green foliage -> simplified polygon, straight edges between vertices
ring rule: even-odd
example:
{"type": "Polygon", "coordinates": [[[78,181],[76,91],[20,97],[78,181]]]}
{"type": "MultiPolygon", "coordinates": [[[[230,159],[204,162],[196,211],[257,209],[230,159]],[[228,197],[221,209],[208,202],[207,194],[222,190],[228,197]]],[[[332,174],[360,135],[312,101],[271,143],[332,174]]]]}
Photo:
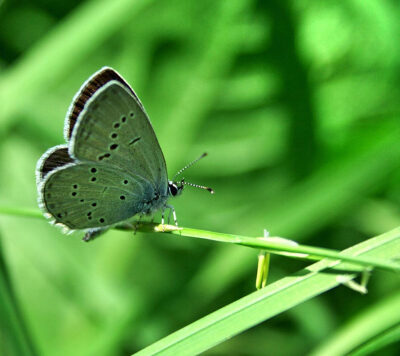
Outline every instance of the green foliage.
{"type": "MultiPolygon", "coordinates": [[[[352,280],[356,275],[345,270],[349,267],[339,262],[326,259],[308,267],[294,275],[283,278],[265,288],[246,296],[176,332],[163,339],[138,353],[138,356],[151,355],[157,354],[162,355],[199,354],[246,329],[270,318],[340,284],[345,284],[352,280]],[[326,270],[335,267],[335,272],[326,270]]],[[[326,345],[324,349],[318,351],[320,355],[338,355],[350,351],[372,336],[386,329],[396,327],[400,320],[400,316],[397,311],[400,304],[399,293],[389,302],[375,308],[374,312],[369,312],[365,322],[358,322],[358,327],[349,327],[341,332],[341,339],[338,337],[326,345]]],[[[357,256],[366,254],[383,258],[392,259],[400,247],[400,228],[391,232],[366,241],[343,252],[347,256],[357,256]]]]}
{"type": "MultiPolygon", "coordinates": [[[[246,236],[261,236],[266,227],[272,236],[281,236],[309,245],[342,250],[400,225],[400,158],[399,131],[400,9],[396,2],[374,0],[337,2],[237,0],[204,1],[118,0],[12,2],[7,0],[0,2],[0,207],[0,349],[8,355],[34,354],[47,355],[123,355],[139,351],[177,330],[233,302],[253,294],[258,251],[246,247],[169,235],[144,234],[113,230],[89,244],[81,243],[79,232],[68,237],[36,216],[36,189],[34,173],[37,160],[48,147],[62,143],[63,120],[72,97],[86,78],[104,65],[115,67],[132,85],[147,109],[165,155],[170,176],[185,164],[206,150],[209,156],[184,174],[187,181],[212,186],[215,196],[187,187],[184,195],[173,202],[180,225],[246,236]]],[[[399,278],[394,272],[374,270],[367,295],[361,295],[347,288],[338,288],[293,308],[281,308],[286,311],[209,350],[208,354],[276,355],[323,354],[326,349],[362,354],[379,351],[394,356],[400,333],[387,317],[398,305],[399,278]],[[364,328],[377,320],[383,320],[369,335],[364,328]]],[[[268,289],[304,267],[304,262],[272,255],[268,289]]],[[[245,323],[239,320],[230,327],[245,331],[245,323]]],[[[390,252],[400,258],[397,244],[390,252]]],[[[296,295],[301,300],[307,299],[304,291],[296,295]]],[[[384,253],[374,258],[389,258],[384,253]]]]}

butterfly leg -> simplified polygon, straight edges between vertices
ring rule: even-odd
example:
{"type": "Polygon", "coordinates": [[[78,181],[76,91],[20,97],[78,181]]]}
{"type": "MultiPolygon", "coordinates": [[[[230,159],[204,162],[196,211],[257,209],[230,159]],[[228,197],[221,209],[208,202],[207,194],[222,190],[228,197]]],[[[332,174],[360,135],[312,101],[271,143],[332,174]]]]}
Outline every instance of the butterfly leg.
{"type": "Polygon", "coordinates": [[[134,235],[136,235],[137,230],[139,226],[144,215],[143,213],[140,213],[139,218],[138,220],[134,222],[134,235]]]}
{"type": "Polygon", "coordinates": [[[105,232],[108,228],[95,228],[87,230],[82,240],[86,242],[88,242],[98,237],[105,232]]]}
{"type": "Polygon", "coordinates": [[[167,222],[168,226],[170,224],[172,212],[172,209],[169,208],[169,212],[167,222]]]}
{"type": "Polygon", "coordinates": [[[174,220],[176,226],[178,227],[178,225],[176,213],[174,207],[171,205],[166,205],[166,207],[170,209],[169,217],[168,220],[168,224],[170,219],[171,213],[172,213],[174,220]]]}
{"type": "Polygon", "coordinates": [[[165,224],[164,214],[165,212],[165,206],[162,211],[162,217],[161,222],[163,233],[165,230],[164,226],[165,224]]]}

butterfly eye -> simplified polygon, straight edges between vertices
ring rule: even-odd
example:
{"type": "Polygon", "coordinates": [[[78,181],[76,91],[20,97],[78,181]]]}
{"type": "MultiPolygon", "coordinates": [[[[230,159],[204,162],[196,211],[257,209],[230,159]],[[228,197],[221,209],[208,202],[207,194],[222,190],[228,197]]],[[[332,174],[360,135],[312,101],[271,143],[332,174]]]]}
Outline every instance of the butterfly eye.
{"type": "Polygon", "coordinates": [[[170,193],[172,196],[176,196],[178,193],[178,186],[177,188],[176,184],[170,183],[169,185],[169,189],[170,193]]]}

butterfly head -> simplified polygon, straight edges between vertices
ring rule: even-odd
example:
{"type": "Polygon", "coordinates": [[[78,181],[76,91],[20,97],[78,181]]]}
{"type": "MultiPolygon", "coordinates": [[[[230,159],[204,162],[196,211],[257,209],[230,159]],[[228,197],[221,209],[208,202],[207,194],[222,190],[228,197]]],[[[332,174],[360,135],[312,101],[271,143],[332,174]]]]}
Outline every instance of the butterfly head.
{"type": "Polygon", "coordinates": [[[212,188],[207,187],[187,182],[183,179],[182,180],[178,182],[174,181],[170,181],[168,182],[168,186],[169,194],[174,197],[180,195],[183,190],[184,186],[187,185],[197,188],[203,189],[208,191],[212,194],[214,194],[214,192],[212,188]]]}
{"type": "Polygon", "coordinates": [[[183,190],[184,186],[184,180],[179,181],[181,182],[169,181],[168,184],[168,190],[170,195],[174,197],[180,195],[183,190]]]}
{"type": "Polygon", "coordinates": [[[175,181],[174,179],[175,178],[179,175],[185,170],[190,167],[201,159],[208,155],[206,154],[208,153],[204,153],[199,157],[191,162],[180,170],[175,175],[173,179],[168,182],[168,190],[170,195],[174,197],[180,195],[183,190],[184,186],[187,185],[198,188],[203,189],[208,191],[212,194],[214,194],[214,192],[211,188],[204,186],[191,183],[185,181],[184,178],[179,181],[175,181]]]}

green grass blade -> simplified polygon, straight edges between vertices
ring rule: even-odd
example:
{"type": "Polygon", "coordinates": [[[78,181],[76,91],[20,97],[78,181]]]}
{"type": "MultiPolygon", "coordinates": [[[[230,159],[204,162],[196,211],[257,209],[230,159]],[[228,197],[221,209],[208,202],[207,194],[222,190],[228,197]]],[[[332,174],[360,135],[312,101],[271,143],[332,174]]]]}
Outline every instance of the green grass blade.
{"type": "Polygon", "coordinates": [[[35,351],[33,344],[27,329],[12,287],[3,254],[1,243],[0,240],[0,333],[1,349],[5,354],[14,356],[21,355],[32,356],[37,354],[35,351]]]}
{"type": "MultiPolygon", "coordinates": [[[[195,229],[183,228],[182,230],[176,231],[172,231],[173,234],[184,236],[200,238],[223,242],[232,243],[244,246],[263,249],[267,250],[272,253],[283,254],[290,257],[289,253],[293,254],[291,257],[299,258],[299,254],[304,254],[300,258],[311,259],[318,259],[326,257],[354,263],[366,266],[373,266],[392,271],[400,272],[400,265],[394,262],[383,260],[379,260],[350,255],[337,251],[303,245],[289,245],[285,243],[274,242],[258,238],[234,235],[199,230],[195,229]]],[[[400,238],[400,228],[397,228],[388,233],[394,240],[400,238]]],[[[370,244],[369,248],[373,248],[373,239],[370,239],[370,244]]]]}
{"type": "Polygon", "coordinates": [[[42,219],[44,218],[43,214],[40,210],[36,209],[28,208],[10,207],[4,206],[0,206],[0,215],[7,215],[25,217],[37,218],[42,219]]]}
{"type": "MultiPolygon", "coordinates": [[[[268,286],[218,310],[149,346],[136,354],[141,356],[146,355],[174,355],[197,354],[205,351],[229,338],[297,305],[309,299],[356,277],[357,273],[345,274],[335,271],[323,272],[328,268],[334,267],[346,269],[346,264],[326,259],[312,265],[300,271],[296,274],[282,279],[268,286]]],[[[359,254],[378,258],[391,259],[398,257],[400,253],[400,240],[396,229],[345,250],[343,254],[355,256],[359,254]]]]}
{"type": "Polygon", "coordinates": [[[353,356],[372,355],[376,355],[378,351],[387,346],[391,344],[398,343],[400,340],[400,324],[392,327],[387,330],[381,334],[362,345],[357,349],[353,352],[349,353],[349,355],[353,356]]]}
{"type": "MultiPolygon", "coordinates": [[[[191,237],[239,245],[253,248],[266,250],[272,253],[283,255],[290,257],[314,260],[319,260],[323,258],[330,258],[338,263],[341,261],[368,267],[373,267],[394,272],[400,272],[400,264],[388,259],[379,259],[368,257],[363,257],[333,250],[297,244],[298,243],[291,244],[279,241],[274,241],[272,237],[267,239],[228,234],[189,228],[178,228],[168,225],[160,225],[153,223],[146,223],[142,222],[134,227],[129,224],[116,227],[123,230],[134,230],[142,232],[158,232],[169,233],[184,237],[191,237]]],[[[359,251],[364,253],[382,244],[381,238],[377,237],[368,240],[368,243],[364,245],[365,250],[359,251]]],[[[400,238],[400,227],[380,236],[387,236],[389,242],[400,238]]],[[[354,266],[347,265],[348,270],[354,269],[354,266]]]]}
{"type": "MultiPolygon", "coordinates": [[[[359,347],[364,346],[364,343],[399,325],[400,323],[400,291],[397,291],[394,295],[382,300],[374,306],[370,306],[360,315],[353,317],[350,322],[325,343],[311,354],[314,356],[329,356],[347,354],[359,347]]],[[[374,352],[378,351],[381,345],[375,344],[377,348],[374,352]]]]}
{"type": "MultiPolygon", "coordinates": [[[[169,233],[181,236],[197,238],[239,245],[253,248],[266,250],[272,253],[280,254],[285,256],[313,260],[319,260],[323,258],[329,258],[339,260],[336,262],[344,261],[358,265],[369,267],[373,267],[396,272],[400,272],[400,264],[396,262],[388,260],[382,260],[357,256],[347,255],[338,251],[328,249],[296,244],[294,245],[282,242],[273,241],[272,238],[267,239],[228,234],[189,228],[181,228],[177,229],[173,226],[164,225],[164,226],[154,223],[150,223],[142,222],[134,227],[130,224],[117,226],[120,230],[134,230],[142,232],[148,232],[169,233]]],[[[31,209],[4,207],[0,206],[0,214],[38,218],[44,217],[39,210],[31,209]]],[[[388,234],[396,239],[400,237],[400,228],[391,231],[388,234]]],[[[372,243],[373,239],[370,239],[371,248],[375,247],[372,243]]]]}

